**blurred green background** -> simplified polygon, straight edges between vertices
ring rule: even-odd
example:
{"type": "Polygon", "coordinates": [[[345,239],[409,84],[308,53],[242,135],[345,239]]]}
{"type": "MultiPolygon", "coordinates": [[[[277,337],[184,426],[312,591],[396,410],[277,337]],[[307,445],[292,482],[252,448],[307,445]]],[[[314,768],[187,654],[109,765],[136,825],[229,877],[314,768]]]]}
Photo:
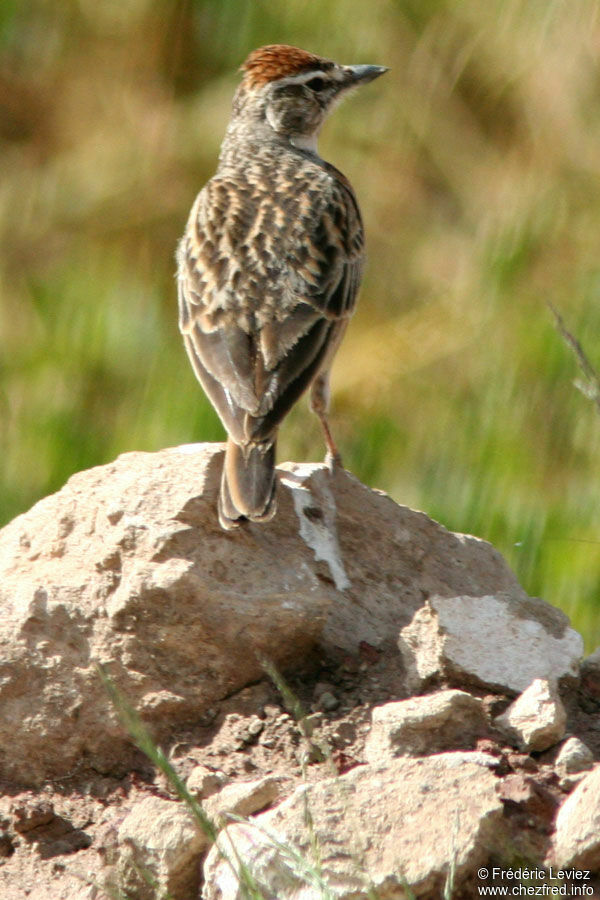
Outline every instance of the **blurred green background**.
{"type": "MultiPolygon", "coordinates": [[[[600,4],[594,0],[334,0],[28,0],[5,0],[0,6],[0,449],[0,525],[61,485],[75,471],[109,461],[122,452],[222,438],[221,427],[194,379],[177,331],[173,252],[195,194],[213,172],[240,65],[252,47],[285,41],[346,62],[388,64],[392,72],[348,100],[326,125],[320,151],[350,177],[362,202],[370,259],[358,309],[334,369],[333,424],[347,467],[368,484],[388,491],[397,501],[422,509],[450,528],[488,538],[507,557],[527,590],[563,608],[585,636],[588,650],[600,644],[600,419],[593,405],[573,387],[577,364],[554,329],[545,301],[553,301],[596,364],[600,362],[600,4]]],[[[279,459],[313,460],[324,454],[318,425],[302,401],[282,429],[279,459]]]]}

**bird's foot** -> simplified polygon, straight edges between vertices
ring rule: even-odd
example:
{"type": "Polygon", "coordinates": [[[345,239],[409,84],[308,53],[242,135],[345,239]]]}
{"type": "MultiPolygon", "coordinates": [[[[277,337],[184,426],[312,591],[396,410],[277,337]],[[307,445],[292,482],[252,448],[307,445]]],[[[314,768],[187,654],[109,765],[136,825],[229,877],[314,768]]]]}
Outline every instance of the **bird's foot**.
{"type": "Polygon", "coordinates": [[[337,449],[333,453],[331,449],[328,449],[325,458],[325,463],[329,469],[330,473],[333,474],[344,469],[341,455],[337,449]]]}

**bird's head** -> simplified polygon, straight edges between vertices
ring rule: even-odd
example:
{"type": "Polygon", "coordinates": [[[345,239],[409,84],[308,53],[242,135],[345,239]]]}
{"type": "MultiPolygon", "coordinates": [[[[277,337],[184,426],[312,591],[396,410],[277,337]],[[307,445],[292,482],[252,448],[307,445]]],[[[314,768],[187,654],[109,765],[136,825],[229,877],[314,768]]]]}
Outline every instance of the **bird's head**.
{"type": "Polygon", "coordinates": [[[292,143],[301,148],[316,151],[316,138],[327,115],[340,99],[355,87],[369,82],[387,71],[385,67],[374,65],[341,65],[298,48],[285,45],[269,45],[253,51],[242,66],[244,77],[234,101],[234,114],[261,120],[276,134],[287,137],[292,143]]]}

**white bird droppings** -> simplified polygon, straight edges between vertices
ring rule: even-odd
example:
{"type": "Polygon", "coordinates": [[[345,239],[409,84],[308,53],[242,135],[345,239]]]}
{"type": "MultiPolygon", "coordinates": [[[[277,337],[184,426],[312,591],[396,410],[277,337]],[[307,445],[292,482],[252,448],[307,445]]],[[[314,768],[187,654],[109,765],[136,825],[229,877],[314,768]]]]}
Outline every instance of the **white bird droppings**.
{"type": "Polygon", "coordinates": [[[300,526],[299,531],[301,538],[314,551],[315,560],[327,563],[337,590],[342,591],[351,586],[342,562],[336,527],[336,509],[334,497],[327,482],[328,475],[321,466],[303,466],[303,475],[291,471],[282,477],[282,483],[290,489],[300,526]],[[313,475],[311,488],[305,483],[313,475]]]}

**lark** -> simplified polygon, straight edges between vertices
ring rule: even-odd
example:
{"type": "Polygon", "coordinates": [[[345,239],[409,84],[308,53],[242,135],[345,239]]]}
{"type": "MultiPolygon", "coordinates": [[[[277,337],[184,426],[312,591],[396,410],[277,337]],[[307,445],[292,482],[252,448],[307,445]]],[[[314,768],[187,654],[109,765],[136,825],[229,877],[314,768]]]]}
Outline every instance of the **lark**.
{"type": "Polygon", "coordinates": [[[349,91],[378,77],[388,69],[375,65],[342,65],[292,46],[270,45],[253,51],[242,66],[243,78],[233,100],[232,113],[220,153],[217,172],[196,197],[178,253],[179,324],[193,369],[228,433],[218,505],[218,518],[223,529],[232,529],[244,521],[265,522],[276,512],[275,453],[278,427],[297,399],[310,387],[312,408],[321,421],[330,462],[342,462],[328,425],[329,370],[355,306],[363,265],[363,227],[357,199],[347,178],[317,153],[317,137],[328,114],[349,91]]]}

